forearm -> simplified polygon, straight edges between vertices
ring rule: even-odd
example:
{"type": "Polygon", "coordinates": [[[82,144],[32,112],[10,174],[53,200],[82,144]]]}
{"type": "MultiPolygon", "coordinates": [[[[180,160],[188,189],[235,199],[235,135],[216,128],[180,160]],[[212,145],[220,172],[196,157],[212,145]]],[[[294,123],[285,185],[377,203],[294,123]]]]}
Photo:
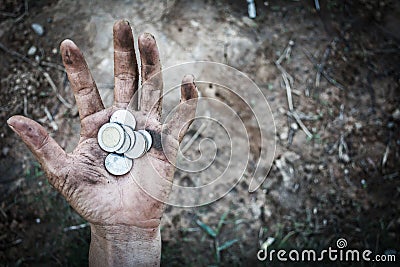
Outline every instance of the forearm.
{"type": "Polygon", "coordinates": [[[161,238],[159,228],[151,229],[145,229],[129,226],[105,226],[91,225],[91,241],[89,255],[89,266],[160,266],[161,248],[161,238]]]}

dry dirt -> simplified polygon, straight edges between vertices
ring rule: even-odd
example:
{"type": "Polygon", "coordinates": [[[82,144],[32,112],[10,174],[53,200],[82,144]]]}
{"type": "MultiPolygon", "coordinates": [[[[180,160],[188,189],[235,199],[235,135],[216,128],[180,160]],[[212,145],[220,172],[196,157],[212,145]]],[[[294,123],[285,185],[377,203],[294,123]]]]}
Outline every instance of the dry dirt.
{"type": "MultiPolygon", "coordinates": [[[[90,230],[85,223],[47,182],[37,163],[24,145],[6,125],[6,119],[15,114],[24,114],[42,123],[67,151],[72,151],[79,138],[79,120],[76,108],[70,108],[60,101],[60,96],[74,106],[74,99],[62,67],[58,46],[63,39],[70,38],[83,50],[106,106],[111,105],[113,92],[112,27],[115,20],[126,17],[131,23],[135,36],[145,31],[154,34],[158,42],[164,68],[189,61],[208,60],[227,64],[245,73],[258,85],[270,104],[276,127],[276,135],[271,128],[272,123],[255,128],[248,106],[220,89],[201,84],[199,88],[203,95],[217,97],[238,112],[250,134],[251,160],[244,176],[248,177],[254,168],[259,150],[259,131],[267,131],[278,142],[274,163],[267,179],[255,193],[248,194],[248,179],[244,179],[225,197],[212,204],[196,208],[168,207],[162,223],[163,248],[162,266],[264,265],[256,259],[256,251],[268,240],[271,248],[308,248],[323,249],[334,245],[338,238],[346,238],[351,248],[370,249],[376,253],[400,253],[399,181],[400,135],[400,65],[399,41],[400,4],[395,1],[376,1],[360,0],[345,4],[340,1],[321,1],[321,11],[317,13],[312,1],[256,1],[258,16],[255,20],[248,19],[246,1],[161,1],[109,1],[103,0],[79,1],[26,1],[29,7],[24,16],[24,0],[5,0],[0,6],[1,105],[0,114],[0,263],[5,266],[57,265],[78,266],[86,264],[90,230]],[[313,137],[309,139],[292,117],[287,115],[288,105],[284,81],[275,61],[283,54],[282,67],[294,78],[291,87],[294,107],[313,137]],[[49,73],[58,90],[54,92],[38,66],[49,73]],[[45,34],[39,37],[31,28],[33,22],[44,26],[45,34]],[[34,55],[27,55],[32,46],[38,48],[34,55]],[[49,120],[46,111],[54,118],[54,123],[49,120]],[[215,230],[216,236],[208,229],[205,224],[215,230]],[[77,229],[67,228],[74,225],[82,225],[77,229]]],[[[201,140],[212,137],[221,146],[218,155],[221,163],[230,155],[223,136],[215,127],[206,127],[188,151],[188,157],[197,157],[201,140]]],[[[209,179],[205,174],[191,175],[178,171],[174,181],[190,186],[209,179]]],[[[195,122],[184,142],[191,138],[202,125],[195,122]]],[[[220,172],[223,166],[215,163],[206,174],[211,175],[220,172]]],[[[249,98],[257,105],[256,95],[249,91],[249,98]]],[[[214,106],[210,112],[219,112],[214,106]]],[[[166,100],[167,108],[173,103],[166,100]]],[[[198,110],[205,113],[208,107],[198,110]]]]}

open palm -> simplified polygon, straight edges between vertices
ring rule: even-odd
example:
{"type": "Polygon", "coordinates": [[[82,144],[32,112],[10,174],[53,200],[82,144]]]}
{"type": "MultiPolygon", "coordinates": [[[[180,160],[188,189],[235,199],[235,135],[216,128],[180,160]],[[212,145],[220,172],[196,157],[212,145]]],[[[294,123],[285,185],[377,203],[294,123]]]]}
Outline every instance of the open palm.
{"type": "Polygon", "coordinates": [[[40,162],[48,177],[49,181],[66,199],[80,215],[94,225],[128,225],[144,228],[154,228],[158,226],[164,210],[164,201],[167,200],[174,172],[174,165],[179,143],[194,117],[196,106],[197,91],[191,74],[183,78],[181,89],[181,102],[171,120],[164,124],[160,124],[162,89],[161,65],[155,39],[149,34],[142,34],[138,39],[141,62],[142,85],[140,95],[140,101],[137,100],[139,76],[134,47],[132,31],[127,21],[118,21],[114,26],[114,66],[115,86],[113,106],[105,109],[94,81],[82,54],[76,45],[71,40],[65,40],[61,45],[62,58],[75,96],[81,121],[81,137],[78,145],[72,153],[68,154],[51,138],[44,128],[34,121],[22,116],[12,116],[7,123],[22,139],[40,162]],[[104,160],[108,153],[101,150],[97,142],[97,134],[100,127],[109,121],[111,114],[119,109],[129,109],[134,115],[137,121],[136,129],[147,129],[153,135],[154,145],[146,155],[135,160],[130,173],[122,176],[113,176],[104,168],[104,160]]]}

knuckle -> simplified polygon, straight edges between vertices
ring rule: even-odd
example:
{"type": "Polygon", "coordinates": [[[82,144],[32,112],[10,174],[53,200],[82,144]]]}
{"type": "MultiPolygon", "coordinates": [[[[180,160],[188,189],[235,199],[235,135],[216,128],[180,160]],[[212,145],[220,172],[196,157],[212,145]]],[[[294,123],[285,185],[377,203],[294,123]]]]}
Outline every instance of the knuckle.
{"type": "Polygon", "coordinates": [[[76,93],[79,96],[84,96],[89,95],[94,91],[95,87],[95,86],[91,85],[93,86],[88,86],[79,88],[76,93]]]}
{"type": "Polygon", "coordinates": [[[122,72],[118,74],[114,77],[120,80],[126,81],[127,80],[133,80],[135,78],[134,74],[127,72],[122,72]]]}

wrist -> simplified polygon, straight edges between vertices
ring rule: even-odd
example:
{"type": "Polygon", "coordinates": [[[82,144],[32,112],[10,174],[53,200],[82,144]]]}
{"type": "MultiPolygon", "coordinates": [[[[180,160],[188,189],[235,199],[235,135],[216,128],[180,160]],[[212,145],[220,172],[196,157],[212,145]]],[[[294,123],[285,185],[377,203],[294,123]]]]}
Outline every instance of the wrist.
{"type": "Polygon", "coordinates": [[[122,225],[112,226],[108,226],[91,224],[91,240],[89,256],[89,264],[92,266],[159,266],[161,253],[161,239],[159,227],[153,228],[141,228],[133,226],[122,225]]]}

